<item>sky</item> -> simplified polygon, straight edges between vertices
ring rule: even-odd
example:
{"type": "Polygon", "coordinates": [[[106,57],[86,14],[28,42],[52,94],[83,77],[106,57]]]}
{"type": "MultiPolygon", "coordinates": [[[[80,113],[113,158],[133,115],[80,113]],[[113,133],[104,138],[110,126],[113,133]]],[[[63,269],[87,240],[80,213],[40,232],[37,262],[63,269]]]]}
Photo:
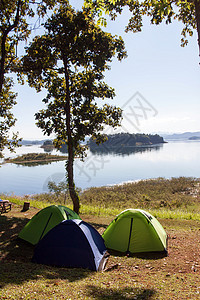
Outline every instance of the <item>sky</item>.
{"type": "MultiPolygon", "coordinates": [[[[123,108],[123,114],[122,131],[133,133],[180,133],[188,131],[200,131],[200,120],[199,116],[200,108],[199,82],[200,78],[200,59],[198,51],[197,36],[196,31],[193,37],[189,38],[189,44],[184,48],[180,46],[182,24],[177,21],[169,25],[162,24],[158,26],[151,25],[149,19],[145,19],[143,29],[141,33],[124,33],[124,28],[128,21],[129,15],[129,11],[124,11],[124,13],[113,22],[109,22],[105,30],[113,34],[122,36],[125,42],[128,57],[121,62],[114,59],[111,65],[111,69],[105,73],[105,82],[115,89],[116,97],[111,101],[106,102],[123,108]]],[[[39,139],[48,138],[43,136],[42,131],[35,126],[34,114],[44,107],[41,100],[45,97],[45,92],[37,93],[26,84],[25,86],[16,85],[15,90],[18,94],[17,99],[18,103],[13,110],[14,115],[18,120],[12,131],[19,131],[19,135],[25,139],[39,139]]],[[[70,2],[77,8],[81,1],[73,0],[70,2]]],[[[109,128],[106,133],[113,133],[109,128]]]]}

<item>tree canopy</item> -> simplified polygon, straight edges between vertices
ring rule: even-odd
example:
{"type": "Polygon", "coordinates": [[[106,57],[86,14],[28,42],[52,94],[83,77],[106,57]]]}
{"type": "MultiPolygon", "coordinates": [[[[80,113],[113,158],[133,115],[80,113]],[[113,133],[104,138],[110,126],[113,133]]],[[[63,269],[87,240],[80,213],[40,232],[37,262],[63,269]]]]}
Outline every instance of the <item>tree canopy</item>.
{"type": "Polygon", "coordinates": [[[29,23],[32,18],[37,14],[38,18],[43,18],[47,11],[52,9],[60,1],[50,0],[28,1],[30,0],[1,0],[0,3],[0,154],[2,157],[2,152],[5,147],[7,147],[12,151],[17,146],[18,142],[17,134],[14,133],[10,141],[9,136],[9,131],[15,124],[16,120],[12,112],[12,108],[16,103],[16,94],[12,92],[13,80],[9,77],[11,72],[19,72],[19,60],[17,51],[19,42],[27,40],[30,34],[32,27],[29,23]]]}
{"type": "MultiPolygon", "coordinates": [[[[0,3],[0,107],[0,156],[4,148],[7,147],[12,151],[17,145],[18,139],[17,134],[14,134],[10,141],[9,136],[10,129],[14,126],[16,120],[12,112],[12,108],[16,103],[16,99],[17,95],[12,92],[13,82],[10,72],[19,72],[19,62],[17,50],[18,44],[22,41],[27,41],[31,31],[36,25],[35,21],[38,20],[40,25],[41,18],[51,15],[52,9],[57,8],[61,5],[67,5],[71,1],[63,0],[10,0],[11,1],[1,0],[0,3]],[[30,24],[34,16],[38,17],[30,24]]],[[[110,15],[113,20],[121,13],[126,6],[132,14],[127,22],[126,31],[130,31],[137,32],[142,30],[144,16],[148,16],[152,24],[160,25],[163,21],[167,24],[177,20],[183,23],[183,28],[182,32],[181,45],[184,46],[188,43],[188,36],[192,36],[197,29],[198,37],[199,53],[200,51],[200,0],[160,0],[162,1],[153,0],[84,0],[85,11],[90,12],[91,16],[95,14],[99,16],[98,23],[105,24],[106,20],[103,16],[103,12],[110,15]]]]}
{"type": "Polygon", "coordinates": [[[47,21],[44,26],[46,34],[36,37],[27,49],[27,53],[23,59],[23,67],[27,75],[30,86],[35,87],[38,92],[44,87],[47,91],[47,96],[43,100],[47,108],[42,110],[36,114],[37,125],[43,130],[44,134],[49,135],[54,133],[56,137],[54,141],[55,146],[59,148],[62,143],[66,143],[68,147],[68,158],[66,168],[70,195],[73,201],[75,211],[79,212],[79,199],[75,189],[73,169],[74,158],[79,154],[82,158],[85,154],[85,146],[81,145],[86,136],[91,136],[98,143],[106,139],[102,132],[105,125],[115,127],[120,124],[122,112],[119,108],[103,103],[99,105],[97,99],[113,98],[115,94],[114,89],[110,87],[103,81],[104,77],[104,71],[110,68],[109,64],[116,55],[119,61],[126,57],[126,53],[123,40],[101,30],[99,26],[95,24],[94,18],[88,10],[76,11],[68,4],[64,3],[47,21]]]}
{"type": "Polygon", "coordinates": [[[200,0],[142,0],[144,1],[136,0],[98,0],[94,1],[90,0],[85,0],[84,2],[85,6],[89,8],[97,14],[101,18],[99,19],[102,23],[106,22],[105,18],[102,15],[102,11],[110,15],[113,20],[117,17],[118,14],[121,14],[124,8],[128,7],[132,15],[127,23],[126,29],[124,30],[129,31],[138,32],[142,30],[143,22],[143,18],[145,15],[149,17],[152,24],[160,25],[163,21],[167,24],[172,23],[175,19],[183,23],[182,35],[181,42],[181,46],[187,45],[188,41],[188,35],[192,37],[193,33],[196,29],[198,34],[198,38],[199,54],[200,52],[200,0]]]}

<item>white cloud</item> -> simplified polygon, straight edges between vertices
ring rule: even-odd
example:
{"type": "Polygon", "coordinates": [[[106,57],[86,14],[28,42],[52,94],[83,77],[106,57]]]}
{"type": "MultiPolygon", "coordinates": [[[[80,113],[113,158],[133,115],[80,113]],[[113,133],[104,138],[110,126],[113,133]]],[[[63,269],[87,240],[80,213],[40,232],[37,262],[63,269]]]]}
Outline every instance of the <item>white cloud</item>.
{"type": "Polygon", "coordinates": [[[200,130],[200,124],[199,119],[195,116],[196,117],[186,116],[166,116],[162,117],[158,115],[158,116],[151,118],[144,120],[146,119],[141,119],[137,127],[138,130],[136,130],[136,126],[130,126],[124,119],[123,123],[123,127],[127,128],[127,131],[132,132],[140,132],[144,133],[157,132],[179,132],[192,131],[196,131],[200,130]]]}

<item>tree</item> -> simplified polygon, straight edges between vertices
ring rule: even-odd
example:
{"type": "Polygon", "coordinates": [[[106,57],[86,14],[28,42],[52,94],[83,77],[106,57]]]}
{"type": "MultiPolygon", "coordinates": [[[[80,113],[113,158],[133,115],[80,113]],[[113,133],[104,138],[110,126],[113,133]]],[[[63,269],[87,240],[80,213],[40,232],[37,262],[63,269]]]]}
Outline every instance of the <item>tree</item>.
{"type": "Polygon", "coordinates": [[[48,183],[48,187],[49,191],[54,193],[57,199],[59,200],[60,197],[64,199],[64,204],[66,204],[66,201],[69,190],[68,189],[68,184],[67,186],[66,182],[62,181],[57,184],[53,181],[49,181],[48,183]]]}
{"type": "Polygon", "coordinates": [[[0,156],[2,156],[2,152],[5,147],[7,147],[12,151],[17,146],[18,142],[17,134],[14,134],[10,142],[9,135],[10,128],[14,126],[16,120],[12,112],[12,108],[16,103],[16,98],[17,94],[12,93],[12,88],[14,83],[12,79],[7,75],[12,72],[19,72],[19,62],[17,52],[17,47],[20,41],[27,40],[31,31],[31,28],[28,23],[28,19],[33,18],[36,12],[39,17],[43,17],[46,13],[48,9],[52,9],[59,1],[53,0],[38,1],[32,0],[33,1],[25,0],[0,0],[0,156]],[[35,4],[36,8],[32,8],[35,4]]]}
{"type": "Polygon", "coordinates": [[[94,1],[90,0],[85,0],[84,3],[86,7],[91,9],[94,12],[100,17],[99,22],[104,23],[107,21],[102,16],[103,11],[110,15],[113,20],[117,17],[117,14],[121,14],[124,7],[128,7],[132,15],[126,27],[126,31],[138,32],[142,30],[143,22],[143,16],[146,15],[150,17],[152,24],[158,25],[164,21],[168,24],[175,20],[181,21],[184,26],[182,31],[181,46],[184,46],[188,44],[187,35],[192,36],[193,32],[197,30],[198,38],[199,54],[200,56],[200,0],[146,0],[142,1],[136,0],[98,0],[94,1]]]}
{"type": "Polygon", "coordinates": [[[12,140],[9,142],[9,131],[12,126],[14,126],[16,120],[12,114],[11,110],[16,103],[16,94],[12,92],[13,82],[11,78],[5,76],[12,68],[16,61],[15,49],[16,41],[22,37],[16,36],[17,28],[20,21],[23,3],[22,0],[12,1],[6,2],[8,1],[1,0],[0,5],[0,156],[2,156],[2,152],[5,147],[7,147],[12,151],[17,144],[17,135],[13,134],[12,140]]]}
{"type": "Polygon", "coordinates": [[[27,49],[27,53],[23,60],[23,65],[24,69],[27,74],[30,86],[35,87],[38,92],[45,87],[47,91],[47,97],[42,101],[48,105],[46,109],[39,111],[36,115],[37,124],[47,136],[53,133],[57,136],[53,142],[58,149],[65,142],[68,147],[68,157],[66,165],[67,178],[70,196],[73,202],[74,211],[78,213],[80,206],[79,196],[75,188],[74,179],[74,170],[73,170],[75,155],[84,158],[86,147],[80,144],[87,136],[91,136],[98,144],[107,138],[102,133],[105,124],[115,127],[120,124],[122,113],[119,108],[106,104],[98,105],[96,99],[114,98],[114,90],[103,81],[104,77],[104,71],[109,69],[109,64],[116,53],[118,60],[122,60],[126,55],[123,40],[101,30],[95,23],[91,14],[86,10],[76,12],[70,5],[65,3],[59,9],[57,13],[53,14],[45,24],[45,34],[41,36],[36,37],[27,49]]]}

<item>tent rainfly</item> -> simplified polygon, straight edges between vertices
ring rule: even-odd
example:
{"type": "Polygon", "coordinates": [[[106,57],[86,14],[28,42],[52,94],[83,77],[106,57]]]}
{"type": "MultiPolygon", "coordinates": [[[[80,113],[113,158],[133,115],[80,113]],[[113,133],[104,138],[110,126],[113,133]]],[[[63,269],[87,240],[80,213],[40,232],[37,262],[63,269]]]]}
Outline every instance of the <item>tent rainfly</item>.
{"type": "Polygon", "coordinates": [[[89,269],[95,271],[101,271],[104,269],[108,256],[108,254],[103,239],[96,229],[87,223],[81,220],[75,219],[73,220],[66,220],[62,222],[49,231],[39,242],[36,247],[33,255],[32,262],[60,267],[76,268],[80,268],[89,269]]]}
{"type": "Polygon", "coordinates": [[[119,214],[109,225],[104,232],[102,236],[105,242],[107,248],[115,251],[128,254],[152,252],[162,252],[167,254],[167,235],[165,231],[162,226],[155,217],[148,213],[143,210],[135,209],[127,209],[119,214]]]}
{"type": "Polygon", "coordinates": [[[19,238],[20,238],[34,245],[36,245],[44,236],[48,231],[64,220],[73,219],[81,219],[76,213],[67,207],[60,205],[51,205],[41,210],[34,216],[32,218],[19,233],[19,238]]]}

